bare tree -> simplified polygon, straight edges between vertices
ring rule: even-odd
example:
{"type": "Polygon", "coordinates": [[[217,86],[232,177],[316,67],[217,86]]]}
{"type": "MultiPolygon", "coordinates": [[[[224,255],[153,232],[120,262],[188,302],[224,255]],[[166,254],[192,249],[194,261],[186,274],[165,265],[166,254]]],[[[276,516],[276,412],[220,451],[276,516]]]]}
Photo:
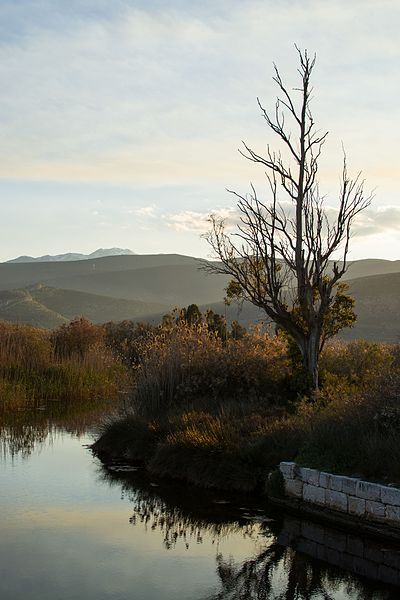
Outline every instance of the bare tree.
{"type": "Polygon", "coordinates": [[[344,156],[337,213],[330,219],[319,191],[317,178],[318,162],[327,133],[322,134],[316,129],[310,106],[312,90],[310,79],[317,58],[297,48],[299,59],[300,88],[288,91],[276,66],[273,79],[280,90],[272,115],[256,99],[267,125],[283,143],[286,159],[280,151],[272,151],[268,145],[265,157],[259,155],[245,143],[241,154],[248,159],[265,167],[271,199],[266,203],[258,197],[255,187],[251,184],[251,192],[245,196],[232,192],[237,197],[240,222],[235,236],[228,234],[223,220],[211,215],[212,228],[206,237],[219,261],[208,265],[210,271],[232,275],[233,281],[227,293],[240,295],[265,311],[266,315],[290,336],[297,344],[313,390],[318,389],[318,367],[319,355],[326,339],[356,318],[351,316],[352,300],[344,294],[345,286],[339,283],[348,266],[347,260],[352,222],[357,214],[369,205],[372,197],[364,195],[364,183],[359,174],[354,180],[349,177],[344,156]],[[286,121],[292,121],[297,132],[293,138],[286,121]],[[295,96],[298,92],[301,97],[298,108],[295,96]],[[282,193],[287,201],[282,202],[282,193]]]}

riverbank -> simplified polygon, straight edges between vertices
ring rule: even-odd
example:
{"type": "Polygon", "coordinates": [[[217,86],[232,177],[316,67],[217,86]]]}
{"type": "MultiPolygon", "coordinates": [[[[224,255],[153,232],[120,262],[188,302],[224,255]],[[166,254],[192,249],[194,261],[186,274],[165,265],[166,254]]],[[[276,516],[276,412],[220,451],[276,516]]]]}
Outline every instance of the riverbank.
{"type": "Polygon", "coordinates": [[[198,486],[250,492],[263,490],[267,474],[283,461],[296,461],[301,465],[344,475],[361,475],[365,480],[400,483],[400,350],[398,345],[377,344],[360,341],[348,343],[338,342],[328,344],[321,357],[321,388],[311,401],[305,394],[301,368],[291,345],[283,336],[271,336],[259,330],[243,333],[238,339],[226,331],[223,338],[203,321],[193,325],[179,319],[161,326],[136,346],[137,365],[134,370],[134,382],[127,413],[124,417],[106,422],[94,447],[101,455],[143,462],[151,474],[179,479],[198,486]]]}

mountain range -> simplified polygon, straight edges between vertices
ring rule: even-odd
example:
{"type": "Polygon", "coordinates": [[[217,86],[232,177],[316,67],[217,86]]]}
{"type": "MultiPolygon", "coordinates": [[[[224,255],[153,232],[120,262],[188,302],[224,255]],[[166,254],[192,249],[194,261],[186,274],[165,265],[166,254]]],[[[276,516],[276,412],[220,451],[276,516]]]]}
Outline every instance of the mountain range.
{"type": "Polygon", "coordinates": [[[56,255],[46,255],[38,257],[26,256],[20,256],[6,262],[11,263],[21,263],[44,262],[61,262],[70,261],[87,260],[109,256],[130,255],[134,254],[131,250],[127,249],[115,248],[106,249],[100,248],[89,254],[75,253],[67,253],[56,255]]]}
{"type": "MultiPolygon", "coordinates": [[[[95,322],[116,321],[126,319],[159,321],[166,312],[175,306],[186,306],[191,303],[196,303],[203,309],[209,308],[226,315],[228,319],[237,319],[246,325],[262,320],[265,316],[251,304],[225,306],[223,300],[229,277],[206,273],[202,268],[202,261],[194,257],[174,254],[140,255],[134,253],[87,259],[0,263],[0,319],[22,322],[49,328],[65,323],[75,316],[84,316],[95,322]]],[[[400,337],[400,261],[369,259],[352,262],[344,278],[349,285],[349,291],[356,301],[357,322],[354,328],[343,331],[341,335],[348,339],[361,338],[384,341],[398,341],[400,337]]]]}

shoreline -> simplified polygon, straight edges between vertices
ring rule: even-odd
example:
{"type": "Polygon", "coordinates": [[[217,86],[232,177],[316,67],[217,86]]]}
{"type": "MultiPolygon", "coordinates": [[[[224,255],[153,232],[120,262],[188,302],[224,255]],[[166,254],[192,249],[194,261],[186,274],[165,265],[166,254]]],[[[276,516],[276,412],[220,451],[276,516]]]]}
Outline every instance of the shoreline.
{"type": "Polygon", "coordinates": [[[169,484],[174,483],[184,486],[187,490],[194,489],[200,489],[206,493],[213,492],[217,494],[227,494],[231,496],[245,496],[258,505],[270,504],[272,508],[284,509],[287,513],[312,520],[323,525],[329,526],[347,533],[352,533],[383,541],[400,542],[400,529],[381,523],[368,522],[356,516],[338,512],[327,507],[320,507],[293,497],[287,497],[268,491],[268,474],[266,478],[266,486],[264,491],[242,491],[235,489],[230,489],[197,485],[192,483],[186,479],[160,475],[156,473],[152,474],[147,468],[145,461],[123,456],[117,453],[113,454],[95,448],[98,440],[90,446],[91,452],[97,457],[106,468],[117,462],[139,467],[149,480],[154,477],[169,484]]]}

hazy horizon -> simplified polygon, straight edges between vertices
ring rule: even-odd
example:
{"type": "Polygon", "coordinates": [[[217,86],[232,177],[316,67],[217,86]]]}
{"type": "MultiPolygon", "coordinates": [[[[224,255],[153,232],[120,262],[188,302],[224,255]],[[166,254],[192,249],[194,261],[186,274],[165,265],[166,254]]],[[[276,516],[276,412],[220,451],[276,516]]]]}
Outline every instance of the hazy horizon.
{"type": "Polygon", "coordinates": [[[284,2],[223,0],[190,3],[179,0],[117,0],[111,4],[102,0],[59,2],[24,0],[17,3],[7,0],[0,5],[0,70],[3,86],[0,111],[1,144],[0,179],[2,230],[0,261],[23,255],[37,256],[74,252],[91,253],[95,248],[123,247],[140,254],[177,253],[209,258],[210,250],[201,235],[207,228],[207,215],[216,210],[233,223],[236,219],[234,198],[224,188],[246,193],[252,180],[261,195],[266,189],[263,173],[236,152],[242,139],[262,154],[267,142],[274,148],[276,141],[265,126],[256,103],[258,95],[266,108],[273,108],[277,90],[271,79],[275,61],[289,87],[296,86],[297,55],[293,43],[319,55],[315,71],[313,111],[320,129],[330,131],[320,170],[321,189],[333,210],[339,184],[343,141],[352,175],[362,171],[367,190],[377,189],[373,204],[356,222],[349,258],[400,259],[400,176],[398,148],[400,108],[398,104],[400,51],[397,27],[400,17],[400,6],[389,0],[321,3],[314,0],[284,2]]]}

